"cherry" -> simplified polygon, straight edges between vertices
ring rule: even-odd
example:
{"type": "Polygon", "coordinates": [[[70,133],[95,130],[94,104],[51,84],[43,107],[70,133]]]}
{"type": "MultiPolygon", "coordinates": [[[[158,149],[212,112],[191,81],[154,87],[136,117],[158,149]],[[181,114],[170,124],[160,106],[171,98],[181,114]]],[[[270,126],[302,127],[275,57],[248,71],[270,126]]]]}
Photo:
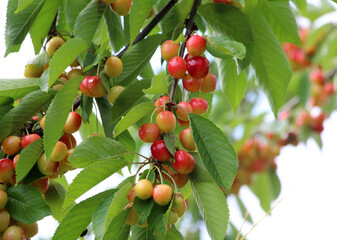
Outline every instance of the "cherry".
{"type": "Polygon", "coordinates": [[[66,158],[68,150],[67,147],[63,142],[59,141],[58,141],[55,146],[50,156],[49,160],[58,162],[66,158]]]}
{"type": "Polygon", "coordinates": [[[185,128],[189,127],[189,121],[186,121],[180,120],[178,117],[177,121],[178,119],[178,123],[181,127],[185,128]]]}
{"type": "Polygon", "coordinates": [[[315,83],[322,85],[323,85],[325,81],[325,77],[323,71],[319,68],[315,69],[310,73],[310,80],[315,83]]]}
{"type": "Polygon", "coordinates": [[[323,87],[323,91],[328,95],[332,95],[336,92],[335,91],[333,82],[326,82],[323,87]]]}
{"type": "Polygon", "coordinates": [[[171,153],[169,152],[165,144],[164,140],[160,140],[153,143],[151,147],[151,153],[154,158],[158,161],[160,162],[164,162],[168,160],[172,157],[171,153]]]}
{"type": "Polygon", "coordinates": [[[232,4],[232,1],[234,0],[212,0],[212,3],[219,3],[232,4]]]}
{"type": "Polygon", "coordinates": [[[168,217],[168,221],[167,224],[171,225],[176,223],[177,222],[179,218],[178,213],[172,210],[171,210],[168,217]]]}
{"type": "Polygon", "coordinates": [[[93,97],[89,91],[88,88],[88,79],[92,77],[90,76],[88,76],[84,78],[80,86],[80,91],[85,95],[91,97],[93,97]]]}
{"type": "Polygon", "coordinates": [[[32,120],[38,122],[39,120],[39,116],[37,115],[35,116],[34,117],[33,115],[32,120]]]}
{"type": "Polygon", "coordinates": [[[140,179],[135,186],[135,190],[134,190],[137,197],[143,200],[150,199],[148,198],[152,197],[153,187],[152,183],[149,180],[145,179],[140,179]]]}
{"type": "Polygon", "coordinates": [[[135,193],[135,187],[133,187],[130,191],[127,196],[127,199],[131,202],[133,202],[135,198],[136,194],[135,193]]]}
{"type": "Polygon", "coordinates": [[[14,174],[14,172],[13,163],[11,159],[5,158],[0,160],[0,181],[6,181],[10,179],[14,174]]]}
{"type": "Polygon", "coordinates": [[[124,222],[129,225],[133,225],[138,224],[139,220],[139,217],[137,213],[133,207],[133,202],[129,203],[124,209],[125,211],[127,208],[131,208],[130,214],[128,216],[127,220],[124,222]]]}
{"type": "Polygon", "coordinates": [[[108,95],[108,99],[111,104],[114,104],[115,101],[119,96],[125,89],[123,86],[112,86],[114,87],[110,88],[108,95]]]}
{"type": "Polygon", "coordinates": [[[302,111],[298,114],[298,115],[296,119],[296,122],[295,122],[298,127],[302,127],[303,126],[308,125],[312,122],[312,118],[309,112],[304,110],[302,111]]]}
{"type": "Polygon", "coordinates": [[[16,221],[15,224],[23,229],[24,232],[26,237],[28,238],[32,238],[34,236],[38,233],[38,226],[37,222],[31,224],[27,224],[19,221],[16,221]]]}
{"type": "Polygon", "coordinates": [[[200,90],[202,83],[202,79],[197,78],[193,78],[190,74],[186,74],[184,78],[183,79],[183,85],[184,89],[185,89],[190,92],[196,92],[200,90]]]}
{"type": "Polygon", "coordinates": [[[23,149],[31,143],[35,141],[36,140],[42,138],[37,134],[28,134],[30,135],[26,135],[22,138],[21,145],[22,149],[23,149]]]}
{"type": "Polygon", "coordinates": [[[178,104],[178,106],[182,107],[185,110],[183,110],[179,108],[176,109],[176,113],[178,117],[178,119],[182,120],[183,121],[187,121],[189,120],[188,115],[188,114],[192,113],[192,109],[191,105],[187,102],[183,101],[178,104]]]}
{"type": "Polygon", "coordinates": [[[188,52],[191,56],[199,56],[203,54],[205,52],[206,48],[206,40],[202,37],[197,35],[193,35],[188,39],[186,43],[186,47],[188,52]]]}
{"type": "Polygon", "coordinates": [[[27,64],[24,70],[24,76],[27,78],[37,78],[41,77],[42,74],[44,70],[43,66],[39,66],[32,64],[27,64]]]}
{"type": "Polygon", "coordinates": [[[87,77],[87,89],[89,92],[91,96],[96,97],[102,97],[106,95],[107,93],[106,89],[105,88],[102,83],[99,75],[95,75],[97,76],[86,77],[85,80],[87,77]]]}
{"type": "Polygon", "coordinates": [[[58,140],[64,143],[67,147],[69,149],[75,148],[77,145],[77,144],[76,140],[72,134],[68,134],[64,133],[60,139],[58,140]]]}
{"type": "Polygon", "coordinates": [[[187,61],[186,66],[188,73],[194,78],[204,78],[209,72],[210,65],[208,60],[204,57],[198,56],[197,57],[193,57],[188,60],[190,61],[187,61]]]}
{"type": "Polygon", "coordinates": [[[84,75],[81,69],[75,68],[71,70],[70,70],[67,75],[67,79],[70,80],[76,77],[82,76],[84,75]]]}
{"type": "Polygon", "coordinates": [[[196,150],[196,146],[194,141],[192,133],[191,128],[187,128],[183,130],[182,130],[180,134],[180,140],[184,148],[188,150],[189,151],[194,151],[196,150]]]}
{"type": "Polygon", "coordinates": [[[111,77],[109,78],[114,78],[118,77],[121,73],[123,69],[123,64],[119,57],[111,56],[113,57],[108,58],[104,66],[104,70],[107,76],[111,77]]]}
{"type": "Polygon", "coordinates": [[[10,223],[10,216],[7,210],[6,209],[2,209],[1,211],[0,209],[0,233],[5,231],[8,227],[10,223]]]}
{"type": "Polygon", "coordinates": [[[3,182],[0,181],[0,190],[5,191],[7,191],[7,183],[3,182]]]}
{"type": "Polygon", "coordinates": [[[44,194],[48,189],[50,185],[50,182],[48,177],[43,177],[45,178],[40,178],[29,184],[32,186],[38,189],[41,193],[42,194],[44,194]]]}
{"type": "Polygon", "coordinates": [[[38,157],[37,164],[38,168],[41,173],[47,176],[51,176],[56,174],[58,172],[59,168],[59,162],[49,161],[46,160],[46,156],[44,152],[39,158],[38,157]]]}
{"type": "Polygon", "coordinates": [[[156,185],[153,189],[153,198],[156,203],[161,206],[165,206],[166,205],[170,202],[172,198],[173,192],[172,188],[170,186],[166,184],[158,184],[160,185],[156,185]]]}
{"type": "Polygon", "coordinates": [[[48,41],[46,46],[46,50],[49,56],[53,56],[54,54],[58,49],[60,47],[65,43],[64,39],[60,38],[62,37],[54,36],[56,37],[53,37],[48,41]]]}
{"type": "Polygon", "coordinates": [[[128,15],[129,11],[131,7],[132,0],[117,0],[113,3],[111,3],[111,6],[112,8],[117,14],[121,16],[125,16],[128,15]]]}
{"type": "Polygon", "coordinates": [[[161,106],[164,106],[165,103],[169,102],[169,97],[167,96],[163,96],[159,98],[154,102],[154,106],[157,107],[158,107],[160,108],[157,108],[155,112],[156,112],[156,114],[160,113],[160,112],[164,111],[164,107],[160,107],[161,106]]]}
{"type": "Polygon", "coordinates": [[[0,210],[5,208],[6,205],[8,200],[8,197],[6,192],[2,190],[0,190],[0,210]]]}
{"type": "Polygon", "coordinates": [[[168,40],[164,42],[161,47],[161,55],[164,60],[168,61],[172,58],[178,56],[179,50],[179,44],[173,42],[175,41],[172,40],[168,40]]]}
{"type": "Polygon", "coordinates": [[[26,240],[26,237],[24,231],[21,227],[17,226],[14,225],[7,228],[5,232],[3,234],[2,239],[5,240],[26,240]]]}
{"type": "Polygon", "coordinates": [[[9,155],[15,154],[16,153],[20,150],[21,144],[21,139],[18,137],[13,135],[13,136],[6,137],[3,141],[1,145],[1,150],[5,153],[9,155]]]}
{"type": "Polygon", "coordinates": [[[172,208],[176,213],[177,211],[178,216],[181,217],[183,216],[186,210],[187,204],[185,199],[183,202],[183,204],[180,204],[182,205],[176,208],[172,208]]]}
{"type": "Polygon", "coordinates": [[[208,103],[206,99],[199,97],[195,97],[197,98],[193,98],[190,100],[190,104],[192,108],[192,112],[200,115],[206,113],[208,109],[208,103]]]}
{"type": "Polygon", "coordinates": [[[70,65],[70,67],[75,68],[79,66],[80,66],[80,65],[77,59],[75,59],[70,65]]]}
{"type": "Polygon", "coordinates": [[[214,92],[216,88],[217,80],[215,75],[211,73],[208,73],[207,76],[202,79],[202,83],[201,86],[200,91],[204,93],[210,93],[214,92]]]}
{"type": "Polygon", "coordinates": [[[184,77],[186,73],[186,69],[187,69],[185,60],[181,57],[178,56],[174,57],[168,62],[168,67],[167,65],[168,71],[174,78],[179,79],[184,77]]]}
{"type": "Polygon", "coordinates": [[[152,143],[158,140],[160,136],[160,130],[157,124],[153,123],[144,123],[140,128],[138,133],[141,140],[146,143],[152,143]]]}
{"type": "Polygon", "coordinates": [[[194,168],[195,163],[194,159],[192,155],[183,150],[180,150],[175,153],[175,159],[173,163],[172,161],[172,164],[175,170],[179,173],[184,174],[188,174],[192,172],[194,168]]]}
{"type": "Polygon", "coordinates": [[[68,134],[71,134],[79,130],[80,126],[81,126],[82,120],[81,116],[76,112],[70,112],[66,121],[65,125],[63,129],[64,132],[68,134]]]}
{"type": "Polygon", "coordinates": [[[156,122],[158,126],[158,127],[161,131],[165,133],[169,133],[169,132],[173,131],[176,125],[176,118],[174,114],[172,112],[168,111],[163,111],[158,114],[156,118],[156,122]]]}
{"type": "Polygon", "coordinates": [[[179,192],[175,192],[173,198],[174,196],[172,208],[177,208],[181,206],[184,202],[184,198],[182,194],[182,193],[179,192]]]}
{"type": "Polygon", "coordinates": [[[193,57],[189,54],[186,54],[184,58],[184,59],[186,63],[193,57]]]}

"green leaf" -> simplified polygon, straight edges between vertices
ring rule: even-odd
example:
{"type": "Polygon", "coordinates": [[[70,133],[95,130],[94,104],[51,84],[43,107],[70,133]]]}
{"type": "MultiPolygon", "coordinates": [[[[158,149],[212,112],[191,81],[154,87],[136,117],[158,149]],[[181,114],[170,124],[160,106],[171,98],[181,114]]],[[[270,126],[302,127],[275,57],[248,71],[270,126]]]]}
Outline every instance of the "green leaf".
{"type": "Polygon", "coordinates": [[[30,93],[25,96],[22,100],[18,106],[12,109],[1,119],[0,124],[1,128],[0,129],[0,142],[6,137],[17,130],[25,124],[34,115],[40,110],[47,105],[52,98],[53,98],[53,94],[44,92],[39,90],[30,93]]]}
{"type": "Polygon", "coordinates": [[[228,55],[242,59],[246,56],[246,49],[244,45],[243,44],[233,40],[229,38],[220,37],[212,36],[205,36],[205,38],[207,42],[207,47],[208,51],[211,47],[212,49],[213,50],[209,51],[214,57],[218,57],[222,58],[223,56],[227,56],[228,58],[228,55]]]}
{"type": "Polygon", "coordinates": [[[23,10],[33,2],[33,0],[18,0],[18,6],[14,13],[16,14],[22,11],[23,10]]]}
{"type": "Polygon", "coordinates": [[[150,198],[146,200],[142,200],[137,197],[136,196],[133,205],[133,206],[139,217],[139,225],[143,225],[146,221],[151,212],[151,210],[154,204],[154,202],[153,198],[150,198]]]}
{"type": "Polygon", "coordinates": [[[2,119],[4,115],[8,113],[13,107],[14,106],[8,105],[0,105],[0,120],[2,119]]]}
{"type": "Polygon", "coordinates": [[[122,48],[124,44],[124,34],[122,26],[120,17],[113,11],[105,11],[104,15],[106,24],[107,25],[108,33],[110,40],[111,45],[114,52],[116,52],[122,48]]]}
{"type": "Polygon", "coordinates": [[[234,59],[217,59],[216,62],[218,67],[219,75],[218,73],[221,88],[222,92],[228,99],[234,112],[236,113],[237,108],[240,104],[245,92],[247,85],[247,78],[245,72],[243,71],[238,75],[237,71],[237,67],[236,63],[234,59]]]}
{"type": "Polygon", "coordinates": [[[289,63],[280,43],[276,38],[269,24],[260,12],[257,10],[249,14],[250,23],[254,37],[255,45],[254,56],[253,54],[252,64],[255,70],[258,85],[266,94],[272,109],[275,115],[276,116],[279,109],[284,103],[287,87],[291,77],[291,69],[289,63]]]}
{"type": "Polygon", "coordinates": [[[123,55],[121,59],[123,63],[123,70],[120,76],[116,80],[116,84],[114,85],[119,85],[126,86],[135,81],[136,81],[136,78],[150,60],[158,46],[163,41],[164,37],[163,35],[154,35],[147,38],[132,46],[128,52],[123,55]]]}
{"type": "Polygon", "coordinates": [[[271,206],[271,202],[273,197],[271,181],[270,176],[268,172],[262,172],[254,175],[253,176],[253,180],[251,186],[250,184],[250,188],[255,195],[256,195],[260,202],[260,204],[263,210],[267,212],[270,208],[271,206]]]}
{"type": "Polygon", "coordinates": [[[156,175],[154,171],[151,171],[149,175],[147,176],[149,169],[144,170],[143,172],[139,178],[139,180],[143,179],[147,179],[148,180],[153,184],[155,183],[156,175]]]}
{"type": "Polygon", "coordinates": [[[131,208],[124,210],[112,220],[109,226],[104,235],[103,240],[126,240],[129,238],[131,226],[125,223],[131,210],[131,208]]]}
{"type": "Polygon", "coordinates": [[[33,23],[34,20],[43,6],[44,1],[38,0],[34,0],[26,7],[21,11],[15,14],[15,11],[18,7],[18,0],[13,0],[8,2],[7,14],[6,31],[5,35],[6,45],[6,50],[5,57],[10,53],[19,51],[20,47],[33,23]]]}
{"type": "Polygon", "coordinates": [[[292,12],[288,1],[273,1],[263,0],[259,2],[259,6],[264,16],[269,23],[279,41],[282,43],[284,42],[288,42],[296,44],[300,47],[302,44],[298,32],[298,30],[295,18],[292,12]]]}
{"type": "Polygon", "coordinates": [[[184,238],[182,234],[176,229],[175,225],[172,225],[170,229],[167,233],[165,237],[165,240],[184,240],[184,238]]]}
{"type": "Polygon", "coordinates": [[[28,60],[27,64],[32,64],[43,67],[44,65],[50,61],[50,57],[47,52],[43,52],[43,53],[36,55],[32,58],[28,60]]]}
{"type": "Polygon", "coordinates": [[[43,140],[41,139],[37,139],[37,140],[33,142],[23,149],[20,154],[20,160],[17,162],[17,166],[15,171],[16,173],[16,181],[19,182],[24,179],[24,178],[29,172],[33,167],[37,160],[39,158],[43,151],[43,140]]]}
{"type": "Polygon", "coordinates": [[[99,98],[95,98],[96,102],[98,106],[102,121],[102,123],[104,131],[106,137],[111,137],[112,139],[113,134],[113,130],[115,125],[111,125],[111,115],[112,107],[106,96],[105,97],[99,98]]]}
{"type": "Polygon", "coordinates": [[[60,183],[55,180],[51,179],[50,181],[50,185],[46,193],[45,194],[45,199],[48,205],[52,211],[53,213],[53,217],[59,222],[61,222],[64,217],[75,204],[75,203],[71,204],[68,208],[64,209],[62,208],[64,201],[66,193],[66,188],[60,183]]]}
{"type": "Polygon", "coordinates": [[[150,227],[140,227],[136,225],[133,225],[131,229],[131,234],[132,232],[131,239],[134,240],[156,240],[156,239],[151,232],[149,228],[150,227]]]}
{"type": "MultiPolygon", "coordinates": [[[[91,133],[98,133],[104,136],[104,131],[102,126],[100,122],[97,118],[95,114],[91,113],[90,116],[89,122],[83,121],[82,122],[81,128],[79,130],[80,135],[82,139],[83,140],[87,139],[91,133]]],[[[83,115],[83,112],[82,113],[83,115]]]]}
{"type": "MultiPolygon", "coordinates": [[[[136,142],[133,138],[128,130],[127,130],[123,132],[117,137],[118,142],[120,142],[126,148],[127,152],[135,152],[136,150],[136,142]]],[[[132,163],[134,159],[135,155],[133,154],[127,154],[123,157],[128,161],[126,162],[132,163]]],[[[129,169],[133,166],[129,165],[129,169]]]]}
{"type": "Polygon", "coordinates": [[[144,103],[140,103],[132,108],[130,110],[117,124],[114,130],[115,134],[114,135],[115,138],[117,136],[128,128],[135,123],[141,119],[148,113],[153,110],[153,103],[151,102],[142,102],[144,103]]]}
{"type": "Polygon", "coordinates": [[[273,200],[277,199],[281,191],[281,185],[278,175],[277,176],[276,171],[277,170],[273,169],[269,172],[272,188],[272,198],[273,200]]]}
{"type": "Polygon", "coordinates": [[[174,156],[174,155],[176,151],[175,144],[176,138],[174,132],[169,132],[171,133],[163,133],[164,139],[165,144],[170,153],[174,156]]]}
{"type": "Polygon", "coordinates": [[[70,32],[70,29],[66,19],[66,2],[68,2],[68,0],[61,0],[61,2],[57,16],[56,23],[56,30],[59,32],[70,32]]]}
{"type": "Polygon", "coordinates": [[[93,104],[93,98],[87,96],[83,94],[81,96],[81,100],[80,104],[82,112],[82,115],[85,121],[89,123],[90,121],[90,116],[92,112],[93,104]]]}
{"type": "Polygon", "coordinates": [[[56,80],[64,71],[79,55],[81,53],[87,49],[88,45],[82,39],[76,38],[72,38],[62,45],[55,53],[50,61],[49,70],[49,77],[48,86],[51,87],[51,86],[56,80]]]}
{"type": "Polygon", "coordinates": [[[156,235],[156,239],[162,239],[165,237],[167,230],[167,224],[170,211],[171,211],[173,201],[172,199],[171,203],[165,206],[159,206],[159,205],[155,203],[148,218],[149,229],[155,237],[156,235]]]}
{"type": "Polygon", "coordinates": [[[80,13],[77,18],[75,24],[74,29],[75,37],[77,37],[83,40],[87,43],[88,47],[90,45],[101,20],[105,11],[109,5],[106,4],[100,1],[91,1],[80,13]]]}
{"type": "Polygon", "coordinates": [[[124,115],[136,104],[142,99],[145,94],[144,95],[143,89],[148,88],[150,85],[150,80],[148,79],[144,79],[140,81],[136,81],[126,88],[119,96],[116,100],[111,110],[111,115],[110,124],[114,124],[115,123],[124,115]]]}
{"type": "Polygon", "coordinates": [[[68,24],[71,31],[73,31],[76,21],[76,20],[80,13],[91,1],[92,0],[67,0],[66,2],[65,13],[68,24]]]}
{"type": "Polygon", "coordinates": [[[202,165],[201,159],[199,157],[197,153],[192,153],[195,160],[195,166],[194,170],[190,175],[190,181],[193,193],[195,199],[202,217],[206,225],[206,227],[211,238],[215,240],[223,240],[225,237],[227,229],[229,217],[229,212],[226,198],[220,188],[213,180],[211,176],[207,172],[202,165]]]}
{"type": "Polygon", "coordinates": [[[132,43],[135,39],[144,23],[153,6],[153,1],[151,0],[134,0],[131,7],[130,14],[130,43],[132,43]]]}
{"type": "Polygon", "coordinates": [[[82,76],[71,79],[68,83],[66,83],[62,89],[58,91],[50,105],[47,111],[45,120],[44,137],[44,143],[45,149],[46,157],[48,160],[57,142],[63,133],[63,129],[67,119],[74,100],[75,96],[83,78],[82,76]]]}
{"type": "Polygon", "coordinates": [[[0,79],[0,96],[7,96],[12,98],[15,100],[25,96],[26,94],[39,89],[39,83],[38,78],[25,78],[23,79],[0,79]]]}
{"type": "Polygon", "coordinates": [[[160,73],[154,77],[152,79],[150,88],[143,90],[145,94],[160,94],[167,93],[168,91],[168,80],[166,72],[162,72],[160,73]]]}
{"type": "Polygon", "coordinates": [[[122,159],[117,158],[113,159],[99,161],[96,161],[89,165],[78,174],[70,185],[67,192],[63,206],[66,207],[83,194],[99,183],[107,178],[124,167],[127,163],[122,159]]]}
{"type": "Polygon", "coordinates": [[[55,17],[58,10],[58,8],[61,2],[61,0],[45,0],[45,2],[42,8],[33,23],[30,30],[30,34],[34,48],[35,52],[35,55],[39,53],[43,43],[48,34],[55,17]]]}
{"type": "Polygon", "coordinates": [[[23,184],[19,184],[10,188],[7,190],[8,200],[6,207],[11,217],[19,221],[29,224],[33,223],[44,218],[52,213],[46,203],[41,194],[39,190],[31,186],[23,184]]]}
{"type": "Polygon", "coordinates": [[[247,217],[247,221],[253,224],[253,221],[246,207],[242,201],[239,196],[235,196],[237,201],[237,203],[239,206],[242,216],[243,218],[247,212],[248,213],[247,217]]]}
{"type": "Polygon", "coordinates": [[[236,175],[238,164],[238,159],[236,154],[231,144],[225,135],[213,122],[198,115],[194,114],[190,114],[190,122],[194,140],[201,158],[206,168],[215,181],[221,186],[224,187],[227,192],[229,192],[233,182],[236,175]]]}
{"type": "Polygon", "coordinates": [[[100,193],[81,202],[72,208],[63,219],[62,221],[56,230],[52,239],[55,240],[72,240],[77,239],[89,224],[91,221],[92,215],[97,206],[114,190],[109,190],[104,192],[100,193]]]}

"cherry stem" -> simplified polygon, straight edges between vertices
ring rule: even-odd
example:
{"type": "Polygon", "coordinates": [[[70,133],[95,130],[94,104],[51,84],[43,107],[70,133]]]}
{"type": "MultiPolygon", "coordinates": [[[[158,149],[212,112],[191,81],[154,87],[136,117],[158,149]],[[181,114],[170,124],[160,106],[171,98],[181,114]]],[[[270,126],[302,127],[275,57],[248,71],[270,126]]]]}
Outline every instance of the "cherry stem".
{"type": "MultiPolygon", "coordinates": [[[[183,58],[184,54],[186,46],[186,42],[188,39],[190,35],[194,30],[194,19],[197,12],[197,9],[200,4],[201,0],[195,0],[193,4],[192,8],[189,15],[188,21],[186,27],[185,40],[182,44],[180,50],[179,56],[183,58]]],[[[173,102],[177,85],[178,81],[178,79],[174,79],[172,85],[170,95],[170,101],[173,102]]]]}
{"type": "Polygon", "coordinates": [[[151,163],[151,165],[149,169],[147,174],[146,179],[147,180],[150,174],[152,167],[153,167],[151,163]]]}
{"type": "Polygon", "coordinates": [[[153,165],[158,171],[158,172],[160,176],[160,181],[162,185],[163,183],[163,178],[160,170],[158,166],[154,165],[153,165]]]}
{"type": "Polygon", "coordinates": [[[67,133],[70,144],[72,150],[73,148],[73,146],[72,141],[69,133],[68,135],[67,133]]]}
{"type": "Polygon", "coordinates": [[[135,183],[138,174],[141,169],[148,164],[150,163],[145,161],[142,163],[142,166],[141,164],[137,171],[135,175],[134,181],[135,183]]]}
{"type": "Polygon", "coordinates": [[[27,128],[25,127],[26,136],[27,135],[29,135],[29,132],[27,128]]]}
{"type": "Polygon", "coordinates": [[[175,192],[178,192],[178,189],[175,181],[171,175],[164,170],[163,169],[163,173],[164,173],[171,179],[173,183],[175,188],[175,192]]]}

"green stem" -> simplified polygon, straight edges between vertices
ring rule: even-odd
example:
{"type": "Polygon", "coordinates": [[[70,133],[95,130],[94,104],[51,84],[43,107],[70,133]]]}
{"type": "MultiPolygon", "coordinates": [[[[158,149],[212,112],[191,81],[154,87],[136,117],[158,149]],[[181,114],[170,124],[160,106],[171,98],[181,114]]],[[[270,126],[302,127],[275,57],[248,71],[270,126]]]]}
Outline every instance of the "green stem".
{"type": "Polygon", "coordinates": [[[171,179],[173,183],[175,188],[175,192],[178,192],[178,189],[175,181],[169,173],[167,173],[164,169],[163,172],[164,173],[171,179]]]}

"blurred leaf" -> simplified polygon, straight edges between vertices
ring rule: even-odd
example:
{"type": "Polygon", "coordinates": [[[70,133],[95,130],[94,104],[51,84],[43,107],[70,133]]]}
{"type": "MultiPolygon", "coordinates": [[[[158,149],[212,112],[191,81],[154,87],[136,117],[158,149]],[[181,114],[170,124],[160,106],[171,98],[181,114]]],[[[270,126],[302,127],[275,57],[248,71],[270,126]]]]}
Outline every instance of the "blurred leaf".
{"type": "Polygon", "coordinates": [[[279,178],[277,174],[276,175],[276,171],[275,169],[271,169],[271,171],[269,171],[270,179],[272,187],[272,198],[273,200],[277,199],[281,191],[281,183],[279,178]]]}
{"type": "Polygon", "coordinates": [[[271,206],[271,202],[273,199],[273,193],[271,181],[270,176],[268,172],[261,172],[253,175],[253,180],[251,186],[250,184],[250,188],[255,195],[256,195],[260,202],[260,204],[263,210],[267,212],[270,208],[271,206]]]}
{"type": "Polygon", "coordinates": [[[250,214],[249,213],[246,207],[239,196],[236,196],[236,199],[240,209],[242,216],[243,218],[247,212],[248,213],[247,220],[249,222],[253,224],[253,221],[250,214]]]}

